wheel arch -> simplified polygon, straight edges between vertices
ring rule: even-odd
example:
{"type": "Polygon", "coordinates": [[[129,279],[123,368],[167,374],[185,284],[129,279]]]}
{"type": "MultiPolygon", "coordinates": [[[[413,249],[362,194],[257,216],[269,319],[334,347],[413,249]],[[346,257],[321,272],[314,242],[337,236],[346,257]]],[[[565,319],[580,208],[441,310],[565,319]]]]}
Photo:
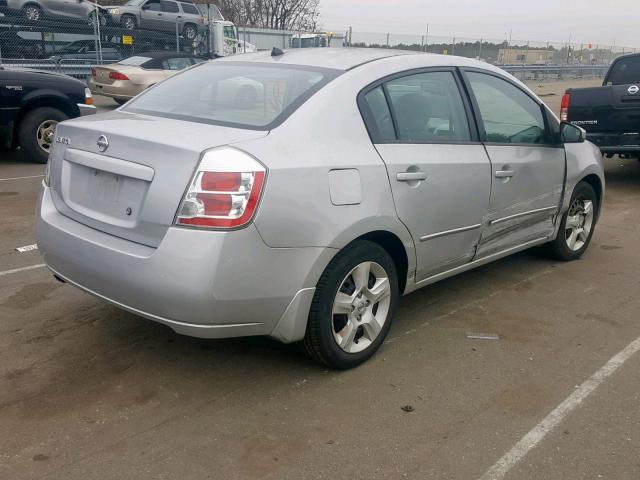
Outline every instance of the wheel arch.
{"type": "Polygon", "coordinates": [[[599,176],[592,173],[582,178],[579,182],[584,182],[590,185],[595,191],[598,202],[598,207],[596,219],[599,218],[600,213],[602,209],[602,204],[604,191],[604,187],[602,182],[599,176]]]}
{"type": "Polygon", "coordinates": [[[76,107],[69,100],[62,97],[49,95],[35,97],[29,100],[22,106],[14,122],[12,145],[17,145],[18,133],[22,122],[28,113],[38,108],[46,107],[58,109],[70,118],[77,117],[79,114],[76,107]]]}

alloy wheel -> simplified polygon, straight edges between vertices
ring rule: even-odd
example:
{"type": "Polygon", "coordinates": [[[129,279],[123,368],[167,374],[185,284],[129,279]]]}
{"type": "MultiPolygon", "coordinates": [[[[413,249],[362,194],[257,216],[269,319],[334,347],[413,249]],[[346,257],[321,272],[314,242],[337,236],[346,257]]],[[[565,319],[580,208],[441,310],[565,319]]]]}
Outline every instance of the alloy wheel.
{"type": "Polygon", "coordinates": [[[37,142],[41,149],[48,153],[49,153],[54,139],[55,130],[58,122],[54,120],[46,120],[40,124],[36,132],[37,142]]]}
{"type": "Polygon", "coordinates": [[[25,16],[27,20],[32,21],[36,21],[40,20],[41,14],[41,12],[39,8],[35,6],[29,6],[25,8],[25,16]]]}
{"type": "Polygon", "coordinates": [[[363,351],[373,343],[379,335],[388,319],[391,300],[391,287],[389,277],[383,267],[374,262],[363,262],[350,271],[342,282],[335,297],[332,310],[332,326],[334,339],[339,347],[347,353],[357,353],[363,351]]]}
{"type": "Polygon", "coordinates": [[[588,240],[592,230],[594,221],[594,206],[592,201],[584,198],[576,198],[570,208],[567,218],[565,236],[567,245],[570,250],[575,252],[581,250],[588,240]]]}
{"type": "Polygon", "coordinates": [[[136,28],[136,24],[135,20],[131,17],[130,16],[126,16],[122,18],[122,27],[128,30],[132,30],[136,28]]]}

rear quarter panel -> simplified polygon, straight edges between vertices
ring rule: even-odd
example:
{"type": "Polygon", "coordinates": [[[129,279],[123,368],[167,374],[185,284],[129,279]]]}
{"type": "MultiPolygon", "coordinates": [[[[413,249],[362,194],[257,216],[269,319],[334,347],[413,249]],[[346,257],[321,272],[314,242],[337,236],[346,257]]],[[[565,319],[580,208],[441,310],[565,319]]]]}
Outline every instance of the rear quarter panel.
{"type": "Polygon", "coordinates": [[[283,124],[271,131],[268,136],[257,141],[242,142],[238,147],[253,155],[268,167],[268,176],[263,197],[254,223],[266,244],[275,248],[326,247],[338,250],[362,235],[379,230],[391,232],[399,238],[404,245],[409,259],[409,272],[415,268],[415,257],[413,241],[407,229],[397,217],[386,168],[369,137],[356,102],[357,95],[362,88],[375,79],[370,76],[348,72],[337,78],[318,92],[301,107],[283,124]],[[352,189],[360,189],[361,200],[358,204],[336,205],[332,202],[330,187],[330,170],[355,169],[359,174],[359,184],[353,184],[352,189]]]}

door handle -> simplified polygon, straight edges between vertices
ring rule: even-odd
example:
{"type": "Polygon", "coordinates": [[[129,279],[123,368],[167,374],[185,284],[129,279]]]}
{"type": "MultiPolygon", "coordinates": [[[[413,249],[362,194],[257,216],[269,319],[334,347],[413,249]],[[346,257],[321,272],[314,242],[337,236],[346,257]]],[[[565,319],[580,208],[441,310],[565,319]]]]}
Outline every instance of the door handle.
{"type": "Polygon", "coordinates": [[[427,174],[419,171],[420,172],[406,172],[398,173],[396,177],[397,181],[404,182],[408,182],[423,181],[427,179],[427,174]]]}
{"type": "Polygon", "coordinates": [[[510,178],[514,176],[515,174],[515,172],[511,170],[501,170],[495,172],[495,177],[504,179],[505,178],[510,178]]]}

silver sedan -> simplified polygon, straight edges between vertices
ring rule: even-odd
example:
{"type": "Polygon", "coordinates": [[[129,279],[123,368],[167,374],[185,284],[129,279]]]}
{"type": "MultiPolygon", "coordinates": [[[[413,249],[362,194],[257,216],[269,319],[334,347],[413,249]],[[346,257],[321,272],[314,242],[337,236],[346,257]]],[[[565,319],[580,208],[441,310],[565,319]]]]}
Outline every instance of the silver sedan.
{"type": "Polygon", "coordinates": [[[312,357],[334,368],[351,368],[368,359],[382,344],[389,331],[401,295],[522,250],[541,245],[558,260],[573,260],[583,256],[589,245],[603,204],[604,180],[600,154],[579,128],[563,123],[522,83],[495,67],[470,59],[374,49],[304,49],[230,57],[195,66],[153,87],[113,113],[60,123],[38,206],[37,237],[46,262],[57,277],[119,307],[168,326],[182,334],[210,338],[264,334],[283,342],[301,342],[312,357]]]}

